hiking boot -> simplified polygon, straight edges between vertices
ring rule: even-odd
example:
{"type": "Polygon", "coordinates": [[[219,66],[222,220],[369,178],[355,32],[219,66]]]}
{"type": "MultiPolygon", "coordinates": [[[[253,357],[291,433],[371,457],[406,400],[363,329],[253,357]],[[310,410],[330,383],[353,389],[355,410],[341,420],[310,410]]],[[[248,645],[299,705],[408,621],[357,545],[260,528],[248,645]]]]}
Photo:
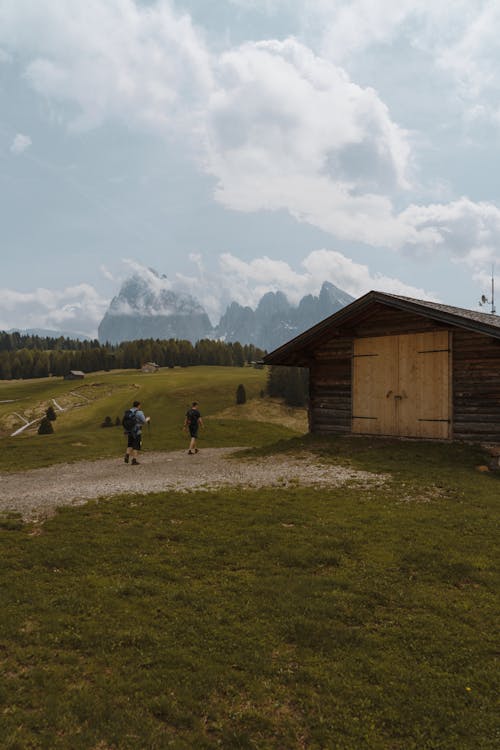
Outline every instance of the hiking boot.
{"type": "Polygon", "coordinates": [[[188,450],[188,454],[190,455],[194,455],[194,451],[190,450],[188,450]]]}
{"type": "Polygon", "coordinates": [[[124,462],[128,464],[129,462],[129,455],[127,454],[125,454],[124,458],[124,462]]]}
{"type": "Polygon", "coordinates": [[[198,453],[199,452],[197,448],[195,448],[194,453],[198,453]]]}
{"type": "Polygon", "coordinates": [[[139,462],[134,458],[133,457],[131,464],[134,465],[139,465],[139,462]]]}

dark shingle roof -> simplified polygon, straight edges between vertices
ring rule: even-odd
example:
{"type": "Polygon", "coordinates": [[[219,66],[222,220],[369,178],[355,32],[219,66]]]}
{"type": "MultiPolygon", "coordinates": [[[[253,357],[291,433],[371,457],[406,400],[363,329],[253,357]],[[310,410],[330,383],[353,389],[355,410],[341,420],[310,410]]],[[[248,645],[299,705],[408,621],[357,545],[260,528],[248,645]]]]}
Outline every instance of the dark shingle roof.
{"type": "Polygon", "coordinates": [[[500,329],[500,317],[491,313],[487,313],[446,305],[439,303],[411,298],[397,295],[386,294],[383,296],[416,304],[422,307],[452,315],[454,315],[489,326],[493,326],[500,329]]]}
{"type": "Polygon", "coordinates": [[[374,291],[370,291],[332,315],[278,348],[264,357],[264,363],[269,364],[287,364],[285,360],[292,352],[298,352],[301,348],[312,344],[328,330],[348,323],[350,319],[365,309],[377,303],[393,308],[426,316],[442,323],[500,338],[500,318],[490,313],[484,313],[434,302],[374,291]]]}

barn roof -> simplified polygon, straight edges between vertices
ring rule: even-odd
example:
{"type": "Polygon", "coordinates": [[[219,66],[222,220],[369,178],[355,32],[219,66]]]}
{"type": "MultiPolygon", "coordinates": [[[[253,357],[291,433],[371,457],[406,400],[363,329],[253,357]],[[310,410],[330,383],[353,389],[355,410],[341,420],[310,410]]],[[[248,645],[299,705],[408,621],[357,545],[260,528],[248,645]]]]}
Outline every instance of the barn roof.
{"type": "Polygon", "coordinates": [[[483,313],[433,302],[375,291],[371,291],[364,295],[265,356],[264,364],[299,364],[296,357],[306,350],[310,350],[325,337],[325,334],[340,335],[341,329],[347,326],[361,316],[366,315],[372,306],[379,305],[424,316],[437,322],[488,335],[500,339],[500,317],[487,313],[483,313]]]}

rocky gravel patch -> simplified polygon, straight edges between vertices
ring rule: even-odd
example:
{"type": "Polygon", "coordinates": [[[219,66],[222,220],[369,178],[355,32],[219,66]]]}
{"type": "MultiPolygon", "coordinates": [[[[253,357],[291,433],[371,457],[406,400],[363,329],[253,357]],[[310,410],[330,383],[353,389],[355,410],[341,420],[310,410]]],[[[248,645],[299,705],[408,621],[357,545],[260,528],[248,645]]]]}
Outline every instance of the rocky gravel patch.
{"type": "Polygon", "coordinates": [[[189,492],[233,486],[249,489],[268,487],[286,488],[300,486],[336,487],[349,483],[355,483],[364,486],[380,485],[386,481],[386,476],[322,463],[313,454],[277,455],[261,458],[229,458],[238,448],[207,448],[192,456],[183,451],[146,453],[141,456],[139,466],[125,465],[123,457],[56,465],[17,473],[0,473],[0,512],[18,512],[27,520],[42,519],[54,513],[58,506],[82,504],[89,500],[123,494],[144,494],[165,491],[189,492]]]}

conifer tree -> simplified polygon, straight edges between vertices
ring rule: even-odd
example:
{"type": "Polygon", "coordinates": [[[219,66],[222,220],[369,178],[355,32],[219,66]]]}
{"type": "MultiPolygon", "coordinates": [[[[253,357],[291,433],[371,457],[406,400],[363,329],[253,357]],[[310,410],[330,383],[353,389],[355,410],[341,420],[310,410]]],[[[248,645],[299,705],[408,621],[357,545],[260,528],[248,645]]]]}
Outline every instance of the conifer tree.
{"type": "Polygon", "coordinates": [[[41,421],[38,430],[38,434],[43,435],[48,434],[52,434],[54,431],[52,423],[46,415],[41,421]]]}
{"type": "Polygon", "coordinates": [[[57,418],[57,416],[53,406],[51,405],[50,404],[46,411],[46,417],[51,421],[55,421],[57,418]]]}

